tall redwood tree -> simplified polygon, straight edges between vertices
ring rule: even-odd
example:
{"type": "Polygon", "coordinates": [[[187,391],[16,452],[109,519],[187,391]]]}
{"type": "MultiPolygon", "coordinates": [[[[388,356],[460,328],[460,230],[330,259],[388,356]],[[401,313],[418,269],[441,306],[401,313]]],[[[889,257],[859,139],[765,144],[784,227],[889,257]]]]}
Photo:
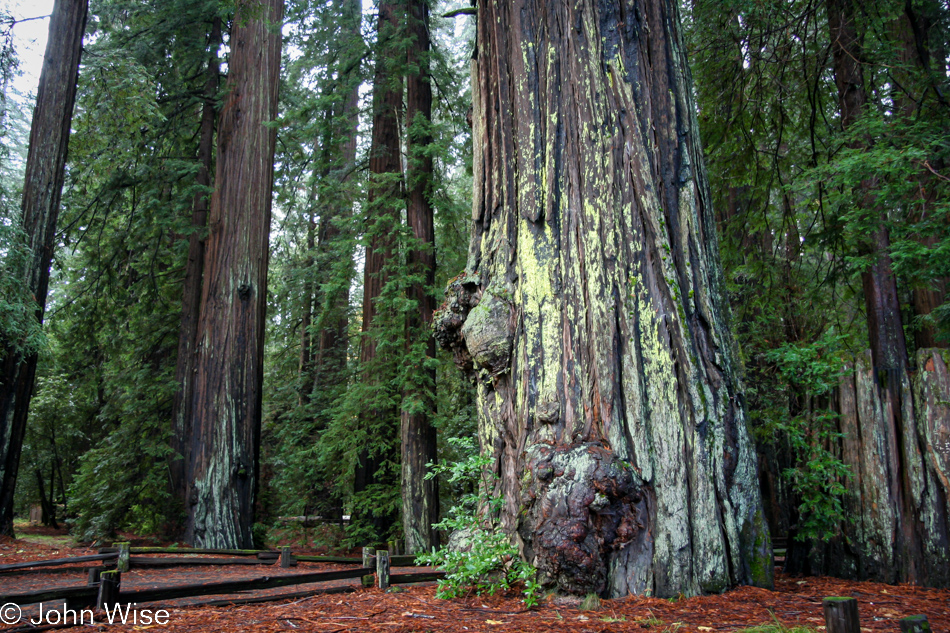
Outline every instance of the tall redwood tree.
{"type": "MultiPolygon", "coordinates": [[[[44,316],[64,175],[88,5],[88,0],[56,0],[51,16],[48,39],[31,128],[22,205],[22,220],[31,255],[22,274],[36,303],[36,319],[41,322],[44,316]]],[[[0,471],[0,534],[13,536],[13,504],[20,455],[37,364],[37,353],[23,354],[9,341],[0,341],[0,471]]]]}
{"type": "Polygon", "coordinates": [[[191,450],[187,468],[186,540],[198,547],[251,547],[259,459],[267,273],[276,129],[266,124],[277,117],[283,0],[240,0],[231,30],[227,96],[218,121],[215,187],[209,214],[196,348],[191,450]]]}
{"type": "MultiPolygon", "coordinates": [[[[407,30],[409,37],[408,62],[409,68],[406,80],[406,105],[408,161],[407,172],[407,223],[415,240],[407,255],[408,273],[418,280],[408,290],[416,310],[408,316],[408,345],[423,345],[426,360],[435,358],[435,340],[429,333],[436,302],[430,291],[434,283],[436,263],[433,209],[429,201],[433,166],[429,145],[431,141],[432,93],[429,58],[430,51],[428,6],[426,0],[409,0],[407,14],[407,30]],[[417,331],[423,332],[419,341],[417,331]]],[[[415,372],[417,379],[408,389],[404,400],[409,406],[401,412],[402,511],[406,553],[427,552],[439,544],[437,531],[431,526],[439,520],[439,503],[437,479],[426,477],[429,463],[437,462],[437,435],[430,419],[434,406],[435,370],[420,365],[415,372]]]]}
{"type": "MultiPolygon", "coordinates": [[[[210,204],[210,195],[200,190],[193,199],[192,232],[188,238],[188,251],[182,297],[182,309],[176,365],[176,379],[178,386],[172,410],[173,427],[172,446],[176,453],[170,466],[172,495],[184,504],[188,491],[187,466],[191,461],[192,437],[192,402],[195,367],[195,354],[202,286],[202,276],[205,253],[205,232],[210,204]]],[[[202,187],[210,187],[214,156],[214,140],[217,98],[220,76],[220,66],[217,53],[221,43],[221,29],[220,18],[214,17],[209,34],[209,55],[199,131],[198,159],[199,167],[195,182],[202,187]]]]}
{"type": "MultiPolygon", "coordinates": [[[[846,549],[827,563],[832,572],[885,582],[910,582],[936,586],[950,585],[950,511],[945,461],[940,437],[946,437],[946,415],[931,403],[919,401],[915,406],[897,282],[890,256],[890,238],[887,223],[888,210],[880,208],[874,192],[878,184],[872,173],[852,190],[865,227],[871,227],[860,249],[872,262],[862,274],[870,353],[858,360],[853,382],[847,380],[841,394],[843,458],[853,471],[850,520],[844,530],[848,538],[846,549]]],[[[853,134],[853,127],[869,106],[859,22],[860,8],[854,0],[827,0],[826,4],[841,127],[844,132],[853,134]]],[[[868,149],[873,139],[853,135],[851,143],[854,149],[868,149]]],[[[932,365],[923,367],[924,376],[934,369],[932,365]]]]}
{"type": "Polygon", "coordinates": [[[472,239],[466,271],[450,285],[447,307],[437,317],[437,336],[478,384],[480,446],[495,459],[503,523],[547,582],[572,593],[596,592],[611,596],[650,592],[660,597],[720,590],[739,583],[772,584],[771,550],[759,494],[754,451],[747,429],[737,355],[729,326],[715,232],[676,0],[485,1],[478,4],[477,60],[473,71],[475,159],[472,239]]]}
{"type": "MultiPolygon", "coordinates": [[[[379,302],[391,278],[394,252],[393,234],[401,220],[400,214],[403,198],[403,189],[398,116],[402,106],[402,89],[393,80],[391,62],[386,56],[392,54],[398,21],[394,3],[380,2],[377,26],[377,54],[373,88],[373,110],[368,189],[365,217],[366,247],[364,267],[362,317],[362,336],[360,342],[360,363],[363,373],[363,381],[374,393],[359,421],[369,444],[360,450],[354,478],[354,493],[368,493],[376,485],[392,483],[384,465],[390,457],[382,452],[381,447],[399,432],[393,422],[397,415],[390,391],[391,377],[380,372],[380,365],[388,365],[378,354],[378,339],[382,321],[391,319],[380,308],[379,302]]],[[[377,507],[359,518],[372,526],[378,536],[383,536],[398,517],[387,509],[377,507]]]]}

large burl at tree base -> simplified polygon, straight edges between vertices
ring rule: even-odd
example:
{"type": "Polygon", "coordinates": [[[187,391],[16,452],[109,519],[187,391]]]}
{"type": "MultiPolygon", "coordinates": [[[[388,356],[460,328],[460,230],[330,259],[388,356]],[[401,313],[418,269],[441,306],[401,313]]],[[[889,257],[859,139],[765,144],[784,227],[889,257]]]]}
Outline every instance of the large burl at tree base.
{"type": "Polygon", "coordinates": [[[746,425],[737,354],[729,328],[711,207],[675,0],[552,2],[548,1],[479,2],[477,58],[473,64],[474,146],[473,234],[466,271],[451,283],[435,324],[437,341],[454,352],[456,362],[477,384],[481,449],[495,457],[495,495],[503,499],[501,522],[548,584],[571,593],[595,592],[611,597],[648,592],[658,596],[720,591],[736,584],[772,585],[771,547],[761,508],[754,453],[746,425]]]}

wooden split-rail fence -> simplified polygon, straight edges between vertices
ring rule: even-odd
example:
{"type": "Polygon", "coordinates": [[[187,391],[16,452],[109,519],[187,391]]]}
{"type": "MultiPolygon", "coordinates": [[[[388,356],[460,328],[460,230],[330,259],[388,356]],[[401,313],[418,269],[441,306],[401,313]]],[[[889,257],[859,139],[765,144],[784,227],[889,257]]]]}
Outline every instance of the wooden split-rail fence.
{"type": "MultiPolygon", "coordinates": [[[[116,543],[114,547],[100,549],[98,554],[92,555],[0,565],[0,576],[33,571],[48,567],[60,567],[62,571],[75,571],[76,567],[61,567],[90,562],[104,562],[103,567],[88,567],[87,586],[58,587],[0,596],[0,604],[12,603],[20,606],[63,600],[70,609],[93,607],[105,608],[120,604],[135,604],[212,595],[232,594],[266,589],[360,578],[362,586],[378,586],[385,589],[394,584],[434,581],[445,577],[442,571],[390,574],[391,566],[415,566],[415,556],[390,556],[389,551],[364,548],[362,557],[345,557],[293,555],[289,546],[276,550],[227,550],[130,547],[128,543],[116,543]],[[282,568],[294,567],[299,562],[347,564],[357,565],[353,569],[259,577],[251,579],[129,590],[122,590],[121,575],[133,567],[145,568],[200,565],[278,565],[282,568]],[[157,554],[183,554],[179,557],[149,558],[157,554]]],[[[204,604],[232,604],[280,600],[324,593],[340,593],[355,590],[355,585],[317,589],[290,594],[285,593],[259,597],[214,600],[204,604]]]]}

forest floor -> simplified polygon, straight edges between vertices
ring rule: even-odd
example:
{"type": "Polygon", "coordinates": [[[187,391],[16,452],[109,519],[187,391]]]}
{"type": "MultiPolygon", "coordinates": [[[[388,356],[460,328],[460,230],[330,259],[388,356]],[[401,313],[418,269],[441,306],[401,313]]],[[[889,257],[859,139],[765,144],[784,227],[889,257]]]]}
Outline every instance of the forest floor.
{"type": "MultiPolygon", "coordinates": [[[[858,599],[862,633],[899,631],[897,619],[909,615],[926,614],[934,632],[950,632],[950,590],[935,590],[906,585],[895,586],[822,577],[793,578],[778,573],[774,590],[743,587],[718,595],[668,600],[640,597],[601,601],[597,609],[583,609],[580,599],[547,596],[536,608],[526,609],[517,592],[493,596],[471,596],[453,601],[436,599],[434,582],[416,586],[399,586],[387,591],[354,587],[352,593],[315,595],[272,602],[219,606],[186,604],[184,600],[140,605],[141,612],[167,610],[167,624],[160,625],[127,619],[126,624],[109,624],[105,613],[96,612],[91,625],[71,629],[119,632],[148,630],[196,633],[208,631],[310,631],[328,633],[476,632],[480,631],[534,633],[545,631],[593,632],[638,631],[645,633],[708,633],[771,625],[773,631],[797,627],[824,631],[821,601],[826,596],[852,596],[858,599]]],[[[292,570],[279,570],[272,567],[205,567],[132,570],[122,576],[123,589],[233,580],[285,573],[301,573],[334,569],[338,566],[302,563],[292,570]]],[[[32,530],[20,540],[0,539],[0,564],[95,553],[89,548],[73,547],[53,533],[32,530]]],[[[86,574],[81,570],[61,573],[0,574],[0,604],[6,594],[43,588],[85,584],[86,574]]],[[[298,591],[315,587],[301,586],[241,594],[241,597],[298,591]]],[[[0,626],[0,631],[16,631],[39,611],[25,608],[19,626],[0,626]]],[[[359,581],[338,581],[336,587],[359,581]]],[[[214,597],[191,599],[206,602],[214,597]]]]}

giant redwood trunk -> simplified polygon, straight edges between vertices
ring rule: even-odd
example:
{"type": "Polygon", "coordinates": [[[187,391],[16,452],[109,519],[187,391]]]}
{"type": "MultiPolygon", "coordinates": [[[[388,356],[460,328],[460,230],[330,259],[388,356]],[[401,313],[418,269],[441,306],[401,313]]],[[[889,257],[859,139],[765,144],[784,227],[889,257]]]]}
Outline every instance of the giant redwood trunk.
{"type": "Polygon", "coordinates": [[[466,271],[450,285],[449,299],[437,318],[437,336],[477,383],[481,446],[495,458],[503,524],[519,541],[526,559],[537,566],[545,581],[573,593],[678,595],[720,590],[740,583],[772,583],[770,542],[761,506],[754,451],[747,429],[737,357],[727,318],[714,226],[676,0],[548,2],[543,1],[479,2],[477,58],[473,69],[475,162],[472,239],[466,271]]]}
{"type": "Polygon", "coordinates": [[[196,349],[192,447],[188,480],[191,485],[187,504],[186,539],[197,547],[250,547],[258,468],[268,252],[276,129],[265,124],[276,119],[281,42],[282,0],[239,1],[230,39],[228,94],[219,117],[215,186],[209,216],[201,305],[196,349]]]}
{"type": "MultiPolygon", "coordinates": [[[[210,197],[205,190],[195,194],[192,207],[191,232],[188,238],[188,250],[182,296],[182,309],[176,365],[176,380],[178,387],[173,404],[172,418],[173,422],[172,448],[175,452],[170,465],[170,478],[173,497],[185,506],[188,492],[187,467],[191,460],[192,408],[195,362],[205,249],[205,231],[210,203],[210,197]]],[[[221,43],[221,29],[220,18],[214,17],[209,34],[209,58],[204,89],[199,132],[197,185],[203,188],[210,187],[214,155],[214,136],[220,69],[217,51],[221,43]]]]}
{"type": "MultiPolygon", "coordinates": [[[[430,50],[428,8],[426,0],[409,0],[407,14],[409,41],[408,59],[410,72],[406,80],[406,111],[409,158],[407,172],[407,221],[416,242],[407,254],[409,273],[421,280],[412,285],[408,293],[416,311],[409,315],[409,345],[420,344],[413,332],[421,332],[426,359],[435,358],[435,341],[430,332],[435,302],[430,290],[434,283],[436,263],[433,210],[429,202],[433,162],[428,146],[432,141],[430,132],[432,99],[428,57],[430,50]]],[[[417,381],[406,395],[414,407],[401,413],[402,510],[406,553],[426,552],[439,544],[438,532],[431,526],[439,521],[439,498],[436,478],[426,478],[427,464],[437,462],[437,434],[430,421],[430,414],[434,409],[433,394],[436,378],[434,368],[419,367],[416,371],[417,381]]]]}
{"type": "MultiPolygon", "coordinates": [[[[41,322],[44,314],[64,176],[64,172],[88,5],[88,0],[56,0],[51,15],[48,40],[31,128],[22,203],[22,220],[30,251],[25,270],[20,271],[35,301],[36,319],[41,322]]],[[[38,359],[36,354],[25,354],[9,341],[0,341],[0,460],[0,534],[13,536],[13,507],[19,461],[38,359]]]]}

